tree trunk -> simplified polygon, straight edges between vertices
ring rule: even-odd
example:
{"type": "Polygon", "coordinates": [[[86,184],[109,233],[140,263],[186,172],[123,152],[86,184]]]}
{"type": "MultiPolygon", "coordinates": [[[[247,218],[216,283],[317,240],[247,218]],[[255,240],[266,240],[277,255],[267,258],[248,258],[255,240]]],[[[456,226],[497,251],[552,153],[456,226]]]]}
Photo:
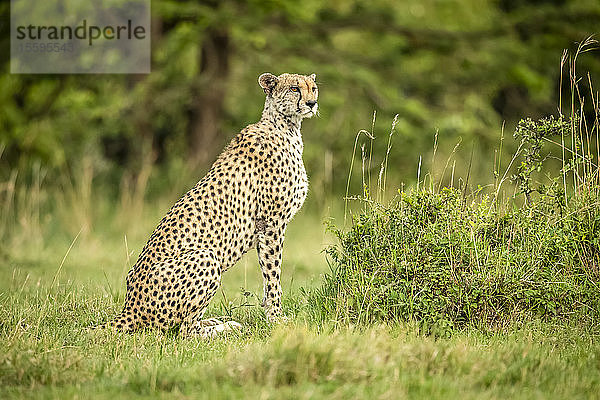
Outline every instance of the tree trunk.
{"type": "Polygon", "coordinates": [[[225,86],[229,70],[229,37],[226,31],[212,30],[207,31],[202,44],[199,75],[193,90],[193,102],[190,112],[188,136],[190,148],[190,159],[196,165],[205,166],[212,162],[220,150],[223,140],[220,129],[225,91],[225,86]]]}

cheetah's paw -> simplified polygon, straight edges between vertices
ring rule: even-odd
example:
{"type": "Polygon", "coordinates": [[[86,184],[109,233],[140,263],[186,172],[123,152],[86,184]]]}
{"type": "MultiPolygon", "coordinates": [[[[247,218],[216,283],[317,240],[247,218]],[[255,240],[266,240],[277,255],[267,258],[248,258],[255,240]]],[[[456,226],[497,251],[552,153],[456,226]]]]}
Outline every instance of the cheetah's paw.
{"type": "Polygon", "coordinates": [[[216,337],[222,334],[226,334],[234,331],[238,331],[242,329],[242,325],[235,321],[229,321],[214,325],[206,326],[200,329],[198,333],[202,337],[211,339],[216,337]]]}

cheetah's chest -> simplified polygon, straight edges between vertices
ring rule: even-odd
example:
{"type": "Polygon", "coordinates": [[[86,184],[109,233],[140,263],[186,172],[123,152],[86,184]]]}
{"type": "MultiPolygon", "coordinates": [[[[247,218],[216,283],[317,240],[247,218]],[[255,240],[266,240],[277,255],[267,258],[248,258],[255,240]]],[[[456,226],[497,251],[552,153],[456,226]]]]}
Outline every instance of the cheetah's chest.
{"type": "Polygon", "coordinates": [[[301,171],[296,182],[292,189],[291,204],[290,211],[289,209],[290,214],[289,218],[293,217],[302,206],[307,196],[308,188],[308,180],[304,165],[301,166],[301,171]]]}
{"type": "Polygon", "coordinates": [[[302,156],[303,146],[299,129],[275,135],[264,148],[264,152],[269,155],[263,161],[261,167],[263,171],[263,181],[262,188],[264,202],[260,208],[267,218],[271,218],[285,223],[289,222],[302,206],[307,196],[308,188],[308,179],[302,156]]]}

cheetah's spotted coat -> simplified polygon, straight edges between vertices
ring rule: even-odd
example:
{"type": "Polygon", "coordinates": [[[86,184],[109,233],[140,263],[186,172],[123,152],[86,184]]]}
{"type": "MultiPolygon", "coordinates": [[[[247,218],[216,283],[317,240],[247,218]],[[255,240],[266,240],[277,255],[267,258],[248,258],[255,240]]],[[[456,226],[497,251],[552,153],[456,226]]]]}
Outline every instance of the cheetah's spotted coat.
{"type": "Polygon", "coordinates": [[[310,76],[291,74],[274,75],[266,73],[259,77],[259,83],[267,95],[261,120],[245,128],[235,137],[218,158],[208,173],[170,209],[153,233],[127,276],[127,292],[123,312],[107,325],[126,331],[132,331],[141,327],[167,328],[180,323],[180,334],[184,336],[197,335],[208,337],[239,326],[234,320],[225,323],[216,319],[202,320],[203,313],[220,285],[222,274],[235,264],[250,248],[256,247],[264,282],[264,297],[263,304],[268,320],[275,321],[281,317],[281,289],[280,278],[283,242],[286,226],[302,205],[307,194],[308,182],[302,157],[303,145],[300,129],[302,120],[316,114],[318,93],[314,74],[310,76]]]}

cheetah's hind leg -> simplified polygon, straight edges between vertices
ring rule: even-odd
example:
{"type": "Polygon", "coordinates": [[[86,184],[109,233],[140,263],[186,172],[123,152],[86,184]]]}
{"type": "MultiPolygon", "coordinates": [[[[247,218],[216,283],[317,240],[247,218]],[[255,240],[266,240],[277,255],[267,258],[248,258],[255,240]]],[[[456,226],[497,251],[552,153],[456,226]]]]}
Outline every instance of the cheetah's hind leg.
{"type": "MultiPolygon", "coordinates": [[[[210,251],[204,250],[200,250],[192,254],[187,256],[186,260],[180,259],[176,261],[185,267],[185,261],[189,261],[190,264],[199,266],[201,270],[198,275],[190,278],[196,279],[196,285],[191,285],[188,290],[184,295],[189,301],[185,308],[191,310],[184,317],[181,323],[179,332],[181,337],[198,336],[205,338],[213,338],[221,334],[225,334],[241,328],[241,324],[234,321],[228,321],[224,322],[220,319],[214,318],[202,319],[208,305],[220,285],[222,271],[218,262],[210,251]]],[[[182,283],[191,277],[182,276],[182,283]]]]}

